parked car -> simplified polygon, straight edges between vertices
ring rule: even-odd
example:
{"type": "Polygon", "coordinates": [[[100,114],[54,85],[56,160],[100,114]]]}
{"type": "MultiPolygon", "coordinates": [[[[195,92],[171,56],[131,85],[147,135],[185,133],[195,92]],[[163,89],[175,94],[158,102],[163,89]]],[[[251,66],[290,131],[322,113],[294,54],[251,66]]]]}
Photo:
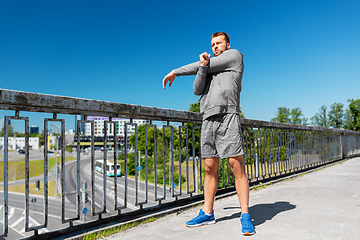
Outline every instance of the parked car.
{"type": "Polygon", "coordinates": [[[20,149],[20,150],[17,151],[21,154],[25,154],[25,150],[20,149]]]}

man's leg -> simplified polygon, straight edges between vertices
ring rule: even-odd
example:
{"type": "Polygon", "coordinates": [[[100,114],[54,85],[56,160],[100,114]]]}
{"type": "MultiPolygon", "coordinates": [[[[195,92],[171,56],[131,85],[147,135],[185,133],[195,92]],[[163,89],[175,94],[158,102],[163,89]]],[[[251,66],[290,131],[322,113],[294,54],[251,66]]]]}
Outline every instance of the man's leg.
{"type": "Polygon", "coordinates": [[[235,178],[235,185],[239,200],[241,208],[241,216],[240,221],[242,226],[242,230],[241,230],[243,235],[250,235],[254,234],[254,229],[251,218],[250,219],[249,208],[249,187],[248,180],[247,176],[245,172],[245,165],[241,154],[238,156],[229,158],[229,163],[234,174],[235,178]]]}
{"type": "Polygon", "coordinates": [[[204,206],[204,212],[207,214],[211,214],[213,211],[214,200],[218,186],[218,173],[219,159],[218,157],[216,158],[206,158],[204,159],[205,171],[204,194],[205,203],[204,206]]]}
{"type": "Polygon", "coordinates": [[[235,177],[235,185],[239,200],[241,208],[241,213],[249,213],[249,187],[248,180],[247,176],[245,172],[245,167],[242,155],[238,156],[229,158],[229,163],[233,173],[235,177]]]}
{"type": "Polygon", "coordinates": [[[219,164],[219,158],[204,158],[205,170],[205,178],[204,189],[205,187],[204,194],[205,202],[204,209],[200,209],[199,215],[193,219],[185,223],[189,227],[196,227],[209,224],[213,224],[216,222],[213,211],[214,198],[217,190],[218,185],[218,181],[217,172],[219,164]]]}

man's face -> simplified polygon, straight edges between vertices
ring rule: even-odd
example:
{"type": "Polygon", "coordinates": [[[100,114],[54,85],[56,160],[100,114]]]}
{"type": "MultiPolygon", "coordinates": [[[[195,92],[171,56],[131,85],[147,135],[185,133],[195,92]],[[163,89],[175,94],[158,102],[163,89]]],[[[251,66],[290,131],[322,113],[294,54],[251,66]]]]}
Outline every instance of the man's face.
{"type": "Polygon", "coordinates": [[[230,44],[226,42],[225,37],[223,36],[218,36],[211,39],[212,50],[215,57],[219,55],[226,50],[228,50],[230,48],[230,44]]]}

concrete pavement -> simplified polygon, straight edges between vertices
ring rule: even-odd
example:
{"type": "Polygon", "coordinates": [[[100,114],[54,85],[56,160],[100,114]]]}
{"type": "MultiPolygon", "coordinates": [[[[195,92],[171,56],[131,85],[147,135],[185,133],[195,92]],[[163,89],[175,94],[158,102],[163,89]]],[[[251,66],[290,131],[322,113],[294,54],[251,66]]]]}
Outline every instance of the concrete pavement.
{"type": "Polygon", "coordinates": [[[245,238],[273,240],[290,239],[342,239],[351,240],[360,239],[360,158],[358,157],[291,179],[279,182],[258,190],[250,191],[250,210],[256,232],[252,237],[241,236],[239,219],[240,211],[238,199],[236,195],[215,201],[215,215],[217,224],[195,228],[187,228],[184,223],[198,214],[200,207],[195,208],[166,216],[148,224],[143,224],[111,236],[105,239],[133,240],[138,239],[183,239],[241,239],[245,238]]]}

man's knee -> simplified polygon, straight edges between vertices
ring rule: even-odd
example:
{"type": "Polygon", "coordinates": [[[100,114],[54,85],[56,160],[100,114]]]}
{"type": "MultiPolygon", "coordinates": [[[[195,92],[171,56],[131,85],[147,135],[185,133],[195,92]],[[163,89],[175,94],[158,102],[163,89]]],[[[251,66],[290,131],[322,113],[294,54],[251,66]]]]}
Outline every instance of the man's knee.
{"type": "Polygon", "coordinates": [[[209,159],[204,159],[205,171],[206,174],[213,175],[217,174],[218,168],[218,164],[219,160],[216,158],[212,159],[214,158],[207,158],[209,159]]]}
{"type": "Polygon", "coordinates": [[[217,168],[216,168],[213,166],[205,166],[205,173],[208,174],[213,175],[217,173],[217,168]]]}
{"type": "Polygon", "coordinates": [[[235,175],[235,177],[238,173],[243,174],[245,173],[245,166],[244,161],[242,155],[240,155],[235,157],[229,158],[229,164],[232,170],[235,175]]]}

